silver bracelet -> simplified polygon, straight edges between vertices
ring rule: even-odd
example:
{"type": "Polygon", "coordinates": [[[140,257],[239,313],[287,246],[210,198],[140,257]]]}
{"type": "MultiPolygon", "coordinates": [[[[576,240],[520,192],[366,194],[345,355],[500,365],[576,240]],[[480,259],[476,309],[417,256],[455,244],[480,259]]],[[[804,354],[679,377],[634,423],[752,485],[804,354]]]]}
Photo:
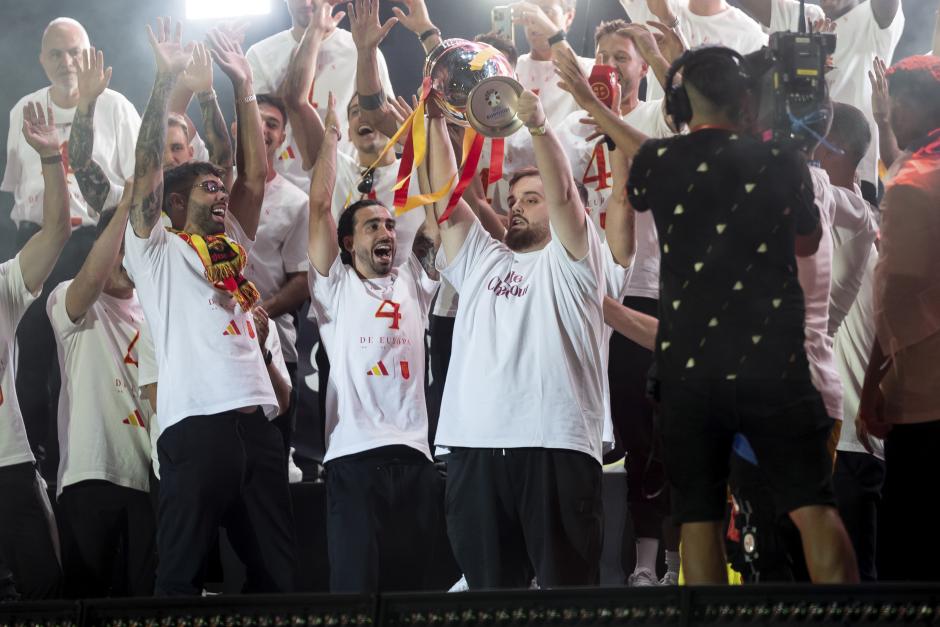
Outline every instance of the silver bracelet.
{"type": "Polygon", "coordinates": [[[250,95],[240,98],[239,101],[243,103],[248,104],[256,101],[256,95],[254,94],[250,94],[250,95]]]}

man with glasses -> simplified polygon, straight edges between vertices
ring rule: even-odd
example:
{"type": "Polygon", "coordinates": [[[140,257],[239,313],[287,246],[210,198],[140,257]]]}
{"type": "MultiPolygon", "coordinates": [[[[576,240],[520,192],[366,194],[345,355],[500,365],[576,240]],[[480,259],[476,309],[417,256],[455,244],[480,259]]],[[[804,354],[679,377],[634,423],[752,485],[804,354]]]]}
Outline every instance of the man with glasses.
{"type": "Polygon", "coordinates": [[[215,29],[208,34],[213,58],[234,85],[241,155],[231,197],[221,180],[222,172],[212,164],[197,161],[162,172],[168,94],[191,56],[182,48],[180,29],[160,20],[156,34],[149,33],[158,71],[144,117],[136,151],[135,179],[124,265],[137,286],[139,298],[152,333],[159,373],[158,418],[161,433],[157,444],[161,481],[157,543],[159,558],[156,588],[157,595],[193,595],[202,592],[203,563],[221,525],[247,568],[247,592],[291,592],[295,586],[295,543],[282,438],[269,420],[280,414],[284,375],[278,373],[272,351],[259,348],[257,320],[253,314],[259,300],[258,290],[242,275],[257,230],[267,170],[261,117],[252,87],[251,70],[239,46],[215,29]],[[162,208],[169,216],[175,229],[164,229],[159,223],[162,208]]]}

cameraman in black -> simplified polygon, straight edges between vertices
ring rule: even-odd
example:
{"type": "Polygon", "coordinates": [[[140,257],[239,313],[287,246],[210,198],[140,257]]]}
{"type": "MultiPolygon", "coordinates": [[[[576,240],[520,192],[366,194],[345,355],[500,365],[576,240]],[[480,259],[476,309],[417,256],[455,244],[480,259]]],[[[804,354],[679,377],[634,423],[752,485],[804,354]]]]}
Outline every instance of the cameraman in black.
{"type": "Polygon", "coordinates": [[[628,184],[629,199],[636,211],[653,211],[661,246],[661,297],[655,353],[656,385],[667,475],[673,490],[673,514],[682,527],[683,563],[688,584],[719,584],[727,581],[723,534],[730,456],[734,433],[746,435],[772,488],[777,511],[787,512],[799,530],[810,575],[814,582],[857,582],[858,574],[853,549],[833,503],[831,459],[825,449],[832,423],[812,382],[804,348],[804,301],[797,277],[796,257],[815,253],[822,233],[807,165],[797,154],[772,143],[762,143],[745,135],[752,106],[752,80],[740,55],[724,47],[702,47],[686,53],[673,64],[667,79],[667,109],[677,127],[687,123],[690,134],[646,142],[634,159],[628,184]]]}

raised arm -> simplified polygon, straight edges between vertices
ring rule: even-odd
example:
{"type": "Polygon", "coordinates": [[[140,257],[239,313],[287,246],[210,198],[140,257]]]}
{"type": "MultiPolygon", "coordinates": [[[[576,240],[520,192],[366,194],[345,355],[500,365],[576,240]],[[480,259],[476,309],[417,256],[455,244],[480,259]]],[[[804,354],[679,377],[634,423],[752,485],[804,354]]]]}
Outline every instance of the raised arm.
{"type": "Polygon", "coordinates": [[[867,75],[872,86],[872,96],[871,100],[873,116],[878,130],[879,138],[879,155],[886,168],[890,168],[901,154],[890,120],[890,108],[891,104],[886,75],[887,69],[885,62],[876,56],[872,69],[867,75]]]}
{"type": "Polygon", "coordinates": [[[66,176],[59,147],[59,140],[50,107],[44,114],[41,104],[29,103],[24,107],[22,131],[27,142],[40,156],[44,184],[42,228],[32,236],[20,252],[20,266],[25,286],[32,293],[38,292],[51,272],[63,248],[71,233],[69,203],[66,176]]]}
{"type": "Polygon", "coordinates": [[[319,49],[325,35],[345,16],[344,11],[331,16],[332,5],[325,1],[313,15],[296,50],[291,58],[281,90],[288,112],[289,121],[301,156],[303,170],[312,168],[324,135],[323,121],[309,100],[315,78],[319,49]]]}
{"type": "Polygon", "coordinates": [[[67,314],[72,322],[80,320],[99,297],[115,267],[119,262],[121,249],[128,219],[132,190],[132,181],[128,181],[121,199],[111,220],[92,248],[77,275],[67,289],[65,304],[67,314]]]}
{"type": "Polygon", "coordinates": [[[395,17],[389,18],[384,24],[379,22],[379,0],[356,0],[355,3],[348,3],[347,8],[350,18],[350,29],[357,48],[356,90],[359,95],[359,105],[363,121],[374,126],[382,133],[389,137],[393,136],[399,127],[388,103],[380,78],[378,60],[378,47],[399,18],[395,17]]]}
{"type": "Polygon", "coordinates": [[[325,125],[326,130],[311,177],[311,184],[309,196],[309,222],[308,255],[314,270],[322,276],[328,276],[331,267],[339,253],[336,222],[332,214],[332,201],[336,176],[336,149],[341,136],[335,112],[335,98],[331,92],[328,98],[328,109],[325,125]]]}
{"type": "Polygon", "coordinates": [[[631,161],[625,154],[623,150],[612,150],[610,154],[612,174],[612,192],[607,202],[605,231],[609,248],[616,263],[622,267],[627,268],[631,266],[633,262],[636,248],[635,225],[635,213],[628,200],[627,183],[631,161]]]}
{"type": "Polygon", "coordinates": [[[587,217],[571,173],[569,162],[557,138],[548,123],[539,98],[530,91],[524,91],[519,99],[518,116],[531,133],[536,163],[542,180],[546,202],[548,206],[550,222],[561,243],[571,256],[576,259],[582,259],[588,252],[587,217]]]}
{"type": "Polygon", "coordinates": [[[396,4],[403,4],[407,12],[398,7],[393,7],[392,10],[399,22],[417,37],[425,37],[420,41],[426,55],[435,49],[442,41],[441,33],[430,19],[425,0],[396,0],[396,4]]]}
{"type": "MultiPolygon", "coordinates": [[[[431,188],[436,191],[454,183],[457,172],[457,164],[449,134],[442,113],[432,103],[428,108],[427,130],[428,134],[428,148],[427,152],[428,174],[431,188]]],[[[452,261],[461,250],[471,227],[476,218],[464,199],[459,200],[447,220],[440,222],[450,196],[445,194],[444,199],[434,204],[435,215],[438,220],[442,245],[448,262],[452,261]]]]}
{"type": "Polygon", "coordinates": [[[162,162],[166,138],[167,118],[167,105],[170,93],[179,75],[189,62],[190,53],[181,46],[181,25],[177,22],[173,33],[170,32],[171,25],[169,19],[158,18],[156,34],[148,24],[148,36],[154,53],[157,69],[153,89],[142,119],[135,151],[135,172],[129,219],[135,234],[141,238],[147,238],[158,221],[162,210],[163,194],[163,179],[162,162]]]}
{"type": "MultiPolygon", "coordinates": [[[[546,14],[537,3],[526,1],[522,1],[511,4],[511,15],[513,23],[538,32],[547,39],[555,35],[560,29],[546,14]]],[[[570,51],[573,55],[573,50],[565,37],[551,45],[551,53],[554,59],[559,52],[570,51]]]]}
{"type": "Polygon", "coordinates": [[[191,60],[178,83],[185,85],[186,90],[196,94],[202,116],[206,144],[211,162],[224,170],[225,174],[222,179],[227,188],[231,190],[232,182],[233,148],[231,139],[213,87],[212,59],[207,46],[203,43],[196,43],[191,60]]]}
{"type": "Polygon", "coordinates": [[[83,50],[78,63],[77,80],[79,92],[79,98],[70,133],[68,148],[69,162],[75,175],[80,191],[93,212],[100,213],[103,208],[111,189],[111,184],[98,163],[93,160],[94,130],[94,116],[97,99],[108,86],[112,73],[112,67],[104,67],[103,53],[93,48],[83,50]]]}
{"type": "Polygon", "coordinates": [[[901,0],[870,0],[872,11],[876,21],[881,29],[887,29],[893,22],[901,4],[901,0]]]}
{"type": "Polygon", "coordinates": [[[222,31],[213,28],[208,34],[210,50],[213,59],[232,82],[234,92],[238,135],[236,163],[237,173],[230,195],[229,210],[249,238],[254,239],[258,226],[267,173],[267,164],[261,118],[253,89],[251,69],[239,44],[233,41],[222,31]]]}
{"type": "Polygon", "coordinates": [[[618,150],[623,150],[629,158],[633,157],[648,137],[622,120],[619,113],[619,96],[615,93],[615,110],[611,110],[597,98],[571,52],[558,56],[556,63],[556,73],[560,78],[559,87],[572,94],[578,104],[589,113],[593,121],[616,145],[618,150]]]}

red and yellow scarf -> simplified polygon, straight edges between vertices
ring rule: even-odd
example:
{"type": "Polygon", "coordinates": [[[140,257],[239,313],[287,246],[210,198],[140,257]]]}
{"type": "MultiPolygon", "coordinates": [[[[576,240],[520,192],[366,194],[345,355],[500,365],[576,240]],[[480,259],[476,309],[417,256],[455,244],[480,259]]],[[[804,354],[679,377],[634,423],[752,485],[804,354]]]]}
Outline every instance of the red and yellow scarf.
{"type": "Polygon", "coordinates": [[[245,312],[249,311],[260,296],[256,287],[241,274],[247,262],[247,253],[241,245],[223,234],[206,236],[168,229],[189,244],[198,255],[204,267],[206,279],[217,288],[231,294],[245,312]]]}

